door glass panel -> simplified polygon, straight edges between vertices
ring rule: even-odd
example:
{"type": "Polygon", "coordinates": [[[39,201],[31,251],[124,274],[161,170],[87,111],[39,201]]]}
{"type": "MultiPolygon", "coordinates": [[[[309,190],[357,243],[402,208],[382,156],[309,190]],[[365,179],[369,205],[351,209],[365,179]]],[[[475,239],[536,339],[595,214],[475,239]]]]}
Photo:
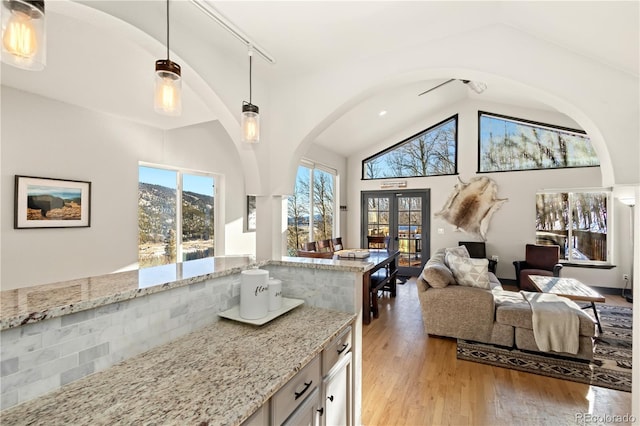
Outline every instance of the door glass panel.
{"type": "Polygon", "coordinates": [[[388,249],[400,252],[398,260],[399,275],[404,276],[418,276],[423,268],[423,259],[428,259],[429,255],[428,233],[429,225],[429,190],[410,190],[400,194],[393,191],[379,191],[363,192],[362,233],[362,239],[363,247],[367,247],[369,242],[366,236],[379,235],[387,236],[388,249]]]}
{"type": "Polygon", "coordinates": [[[183,174],[182,209],[182,257],[183,261],[205,258],[214,256],[214,222],[213,218],[214,208],[214,179],[209,176],[183,174]]]}
{"type": "Polygon", "coordinates": [[[139,198],[138,211],[139,233],[139,247],[138,260],[140,268],[175,263],[177,250],[176,239],[176,205],[177,171],[139,166],[139,198]]]}
{"type": "Polygon", "coordinates": [[[368,199],[368,212],[367,210],[368,224],[367,229],[368,235],[380,235],[387,236],[389,233],[389,203],[388,198],[379,198],[373,197],[368,199]]]}
{"type": "Polygon", "coordinates": [[[399,262],[399,267],[419,267],[422,262],[422,242],[421,238],[422,230],[422,216],[421,207],[422,209],[421,197],[409,197],[397,196],[398,208],[398,225],[397,229],[398,245],[398,250],[400,251],[399,262]]]}

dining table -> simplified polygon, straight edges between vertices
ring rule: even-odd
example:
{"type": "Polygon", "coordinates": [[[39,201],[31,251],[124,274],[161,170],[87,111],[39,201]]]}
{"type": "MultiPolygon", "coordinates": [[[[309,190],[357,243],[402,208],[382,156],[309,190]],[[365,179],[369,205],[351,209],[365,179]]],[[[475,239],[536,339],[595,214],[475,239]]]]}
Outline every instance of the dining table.
{"type": "Polygon", "coordinates": [[[373,264],[371,268],[364,272],[362,284],[362,300],[363,324],[370,324],[372,319],[372,298],[377,296],[371,291],[372,285],[372,276],[382,269],[386,269],[386,275],[392,282],[387,283],[390,289],[391,296],[395,298],[395,289],[396,285],[395,278],[397,274],[397,261],[399,254],[399,250],[377,249],[368,249],[368,256],[364,257],[349,257],[347,253],[343,256],[339,256],[339,259],[357,261],[373,264]]]}

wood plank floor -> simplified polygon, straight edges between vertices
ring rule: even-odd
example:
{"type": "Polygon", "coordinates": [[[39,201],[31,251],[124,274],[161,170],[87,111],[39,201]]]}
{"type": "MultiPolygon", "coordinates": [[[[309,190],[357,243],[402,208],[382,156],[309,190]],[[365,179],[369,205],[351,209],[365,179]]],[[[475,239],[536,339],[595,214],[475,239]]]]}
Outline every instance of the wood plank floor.
{"type": "MultiPolygon", "coordinates": [[[[385,295],[380,300],[380,318],[374,319],[370,325],[363,325],[363,424],[367,426],[408,425],[566,425],[585,424],[577,417],[585,413],[600,416],[622,416],[631,413],[631,394],[472,362],[457,360],[455,339],[428,337],[424,331],[416,289],[415,279],[410,279],[405,285],[399,285],[396,299],[385,295]]],[[[620,303],[627,303],[620,297],[620,303]]]]}

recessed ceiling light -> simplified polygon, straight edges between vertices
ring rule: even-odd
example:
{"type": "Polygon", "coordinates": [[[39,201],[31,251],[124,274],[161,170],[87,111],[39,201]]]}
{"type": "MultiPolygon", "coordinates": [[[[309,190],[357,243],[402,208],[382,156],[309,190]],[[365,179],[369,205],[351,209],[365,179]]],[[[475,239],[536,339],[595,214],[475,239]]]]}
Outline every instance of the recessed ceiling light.
{"type": "Polygon", "coordinates": [[[381,117],[387,114],[387,111],[386,110],[382,110],[377,114],[381,117]]]}

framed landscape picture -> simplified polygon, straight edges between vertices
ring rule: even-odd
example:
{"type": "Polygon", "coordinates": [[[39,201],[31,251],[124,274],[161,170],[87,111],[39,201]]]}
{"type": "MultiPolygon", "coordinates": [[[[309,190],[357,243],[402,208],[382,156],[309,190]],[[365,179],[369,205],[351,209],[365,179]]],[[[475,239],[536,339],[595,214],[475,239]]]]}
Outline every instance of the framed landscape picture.
{"type": "Polygon", "coordinates": [[[53,179],[49,178],[24,176],[15,175],[15,206],[14,229],[29,228],[53,228],[76,227],[90,227],[90,219],[91,183],[82,181],[53,179]]]}

